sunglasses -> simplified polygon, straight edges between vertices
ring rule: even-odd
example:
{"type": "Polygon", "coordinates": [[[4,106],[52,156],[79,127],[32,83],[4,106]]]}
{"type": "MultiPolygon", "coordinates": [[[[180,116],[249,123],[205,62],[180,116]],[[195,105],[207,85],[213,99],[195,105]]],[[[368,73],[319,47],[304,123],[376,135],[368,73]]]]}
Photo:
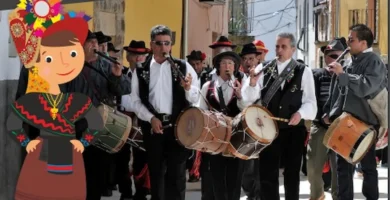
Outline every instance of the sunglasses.
{"type": "Polygon", "coordinates": [[[336,54],[329,54],[331,55],[326,55],[329,57],[333,59],[336,59],[340,56],[336,54]]]}
{"type": "Polygon", "coordinates": [[[163,45],[167,46],[171,45],[171,41],[153,41],[153,43],[159,46],[163,46],[163,45]]]}

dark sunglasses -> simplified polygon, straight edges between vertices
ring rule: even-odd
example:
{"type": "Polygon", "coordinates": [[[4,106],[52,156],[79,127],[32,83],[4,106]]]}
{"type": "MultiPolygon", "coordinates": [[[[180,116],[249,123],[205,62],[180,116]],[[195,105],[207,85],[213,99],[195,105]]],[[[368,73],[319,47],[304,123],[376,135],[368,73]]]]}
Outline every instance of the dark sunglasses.
{"type": "Polygon", "coordinates": [[[159,46],[164,46],[162,45],[168,46],[172,43],[169,41],[154,41],[152,42],[159,46]]]}
{"type": "Polygon", "coordinates": [[[340,56],[336,54],[329,54],[331,55],[326,55],[329,57],[333,59],[336,59],[340,56]]]}

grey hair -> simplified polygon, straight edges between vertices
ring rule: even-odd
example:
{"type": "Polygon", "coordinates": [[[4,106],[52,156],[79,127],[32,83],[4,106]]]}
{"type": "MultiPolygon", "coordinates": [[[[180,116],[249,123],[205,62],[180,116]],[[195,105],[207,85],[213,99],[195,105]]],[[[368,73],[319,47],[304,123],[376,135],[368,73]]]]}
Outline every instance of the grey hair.
{"type": "Polygon", "coordinates": [[[150,36],[152,41],[154,40],[157,35],[167,35],[171,37],[172,39],[172,32],[167,26],[163,25],[158,25],[154,26],[151,30],[151,34],[150,36]]]}
{"type": "Polygon", "coordinates": [[[292,47],[296,47],[296,40],[294,34],[289,32],[281,32],[283,33],[279,33],[277,36],[277,37],[290,39],[290,43],[292,47]]]}

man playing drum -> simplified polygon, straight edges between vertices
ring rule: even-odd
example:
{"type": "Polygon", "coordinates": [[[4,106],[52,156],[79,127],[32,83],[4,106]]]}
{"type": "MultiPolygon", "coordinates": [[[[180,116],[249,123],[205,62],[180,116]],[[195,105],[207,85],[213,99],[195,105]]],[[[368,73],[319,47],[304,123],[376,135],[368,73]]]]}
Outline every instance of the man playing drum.
{"type": "Polygon", "coordinates": [[[252,69],[250,81],[246,81],[242,89],[242,98],[246,105],[254,104],[261,96],[261,104],[269,110],[275,117],[284,118],[283,121],[278,121],[279,135],[272,143],[261,152],[259,156],[260,168],[260,183],[262,200],[276,200],[280,199],[279,190],[279,163],[281,154],[287,151],[286,160],[286,166],[284,172],[284,180],[286,199],[299,199],[299,194],[300,172],[302,157],[304,143],[307,135],[307,131],[303,120],[312,120],[316,117],[317,109],[313,75],[311,69],[291,58],[296,48],[296,41],[293,33],[281,33],[277,36],[276,47],[276,51],[277,59],[273,60],[265,66],[266,70],[259,74],[259,69],[252,69]]]}
{"type": "MultiPolygon", "coordinates": [[[[329,126],[321,119],[324,113],[323,108],[329,96],[329,91],[332,73],[329,70],[329,66],[322,68],[314,69],[313,72],[315,84],[316,94],[318,110],[316,118],[312,124],[307,150],[307,164],[308,180],[310,184],[310,198],[314,200],[317,199],[325,199],[324,190],[323,171],[323,167],[329,156],[330,160],[332,177],[332,196],[334,200],[337,200],[337,178],[335,153],[331,150],[328,154],[328,148],[323,143],[323,138],[329,126]]],[[[334,62],[347,47],[345,38],[336,38],[327,45],[322,47],[321,50],[324,54],[325,60],[325,64],[328,65],[332,62],[334,62]]]]}
{"type": "MultiPolygon", "coordinates": [[[[337,76],[332,82],[331,87],[330,96],[324,108],[325,115],[323,121],[333,121],[340,116],[342,112],[346,112],[369,126],[374,126],[377,131],[376,126],[380,124],[377,118],[371,109],[367,100],[373,97],[387,85],[386,72],[385,66],[378,55],[373,52],[372,46],[374,38],[370,28],[362,24],[351,26],[348,39],[348,44],[352,58],[352,62],[347,65],[345,69],[337,62],[329,63],[330,71],[337,76]]],[[[363,195],[370,200],[375,200],[379,198],[378,183],[378,177],[377,166],[375,156],[375,145],[371,145],[363,158],[360,162],[362,166],[362,170],[364,175],[363,188],[363,195]]],[[[342,156],[337,155],[337,174],[339,187],[338,194],[338,199],[343,200],[350,200],[354,199],[353,182],[353,175],[355,166],[346,161],[342,156]]]]}
{"type": "MultiPolygon", "coordinates": [[[[234,74],[242,75],[241,73],[237,73],[240,65],[240,58],[234,51],[227,51],[219,54],[213,58],[213,65],[219,78],[205,83],[202,88],[201,93],[205,99],[201,98],[199,108],[206,110],[216,110],[229,117],[234,117],[241,112],[239,108],[244,106],[241,103],[241,83],[242,77],[235,77],[234,74]]],[[[211,176],[212,181],[204,187],[212,187],[214,192],[212,199],[225,200],[239,200],[241,192],[241,185],[243,169],[243,161],[238,158],[230,157],[225,157],[221,154],[211,155],[209,157],[211,176]]]]}
{"type": "Polygon", "coordinates": [[[179,200],[185,200],[186,178],[186,161],[189,151],[178,144],[175,138],[173,126],[182,110],[192,104],[196,104],[199,99],[199,85],[197,75],[191,65],[182,60],[172,59],[168,53],[171,51],[172,37],[172,32],[168,27],[161,25],[157,25],[151,29],[151,40],[150,44],[154,55],[148,58],[142,68],[137,68],[137,76],[133,76],[133,78],[137,77],[138,81],[133,81],[132,93],[131,97],[135,107],[139,109],[137,113],[142,130],[144,143],[147,153],[147,158],[150,176],[152,199],[157,200],[163,199],[168,200],[174,199],[179,200]],[[171,66],[175,64],[178,66],[171,66]]]}

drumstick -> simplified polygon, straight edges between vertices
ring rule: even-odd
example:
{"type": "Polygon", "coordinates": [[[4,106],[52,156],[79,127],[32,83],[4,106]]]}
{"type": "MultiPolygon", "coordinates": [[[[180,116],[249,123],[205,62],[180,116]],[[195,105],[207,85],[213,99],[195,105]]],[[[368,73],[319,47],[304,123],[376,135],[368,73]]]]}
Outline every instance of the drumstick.
{"type": "Polygon", "coordinates": [[[162,129],[164,129],[172,127],[172,124],[170,124],[163,126],[162,129]]]}
{"type": "Polygon", "coordinates": [[[289,120],[289,119],[274,117],[269,116],[265,116],[263,117],[267,118],[277,121],[287,122],[288,124],[289,120]]]}

